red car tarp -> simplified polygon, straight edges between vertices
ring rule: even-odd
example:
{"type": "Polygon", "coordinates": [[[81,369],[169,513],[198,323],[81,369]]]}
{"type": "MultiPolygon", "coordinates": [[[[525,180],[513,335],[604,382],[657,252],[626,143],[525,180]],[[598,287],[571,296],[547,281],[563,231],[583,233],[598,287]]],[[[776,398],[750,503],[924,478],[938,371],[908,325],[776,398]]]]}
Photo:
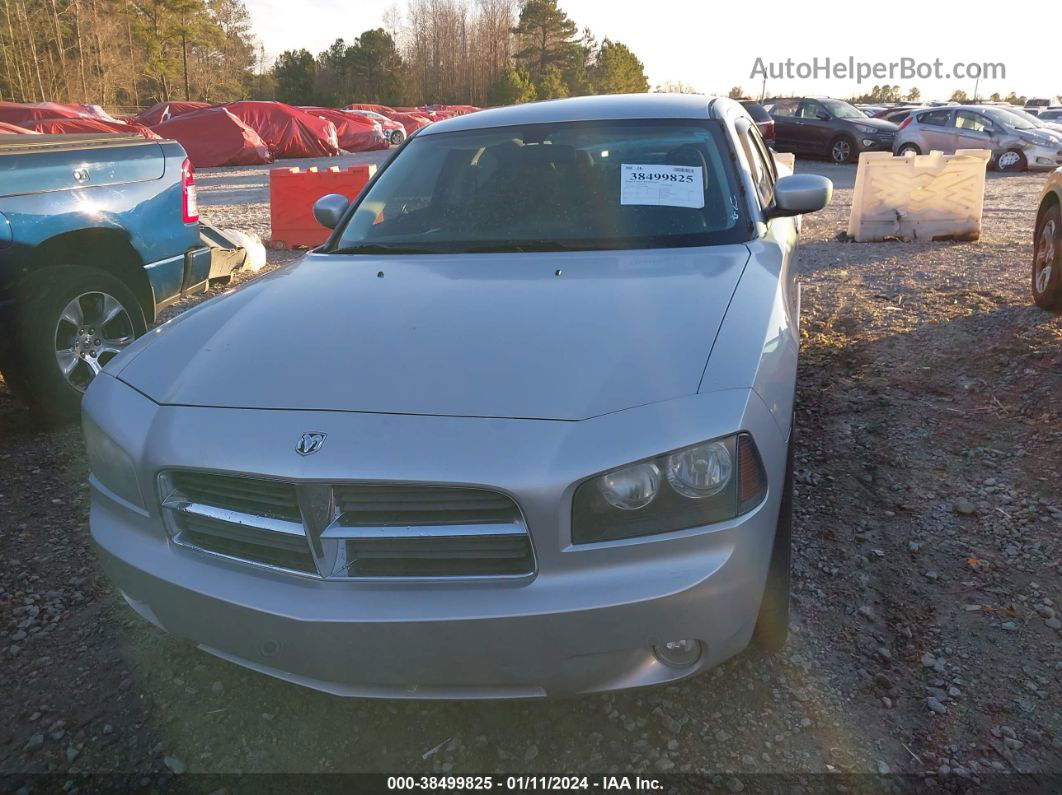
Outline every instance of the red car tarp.
{"type": "Polygon", "coordinates": [[[49,103],[51,104],[65,108],[78,113],[84,117],[100,119],[106,121],[120,121],[115,117],[105,112],[101,106],[92,104],[58,103],[49,103]]]}
{"type": "Polygon", "coordinates": [[[42,119],[63,118],[73,119],[78,118],[85,118],[89,116],[85,111],[75,109],[70,106],[57,103],[46,102],[29,104],[25,103],[0,102],[0,121],[25,127],[25,122],[42,119]]]}
{"type": "Polygon", "coordinates": [[[222,106],[254,130],[269,147],[275,158],[302,158],[338,155],[340,149],[335,127],[331,122],[284,103],[260,101],[238,101],[222,106]]]}
{"type": "Polygon", "coordinates": [[[37,134],[36,131],[30,130],[11,124],[4,122],[0,122],[0,134],[37,134]]]}
{"type": "Polygon", "coordinates": [[[387,133],[397,130],[401,131],[403,139],[406,135],[406,131],[404,126],[399,122],[394,121],[383,115],[370,110],[360,109],[352,109],[348,108],[343,112],[361,115],[380,124],[384,132],[387,133]]]}
{"type": "Polygon", "coordinates": [[[319,116],[335,124],[340,148],[348,152],[368,151],[388,148],[389,142],[382,130],[378,131],[372,120],[355,112],[311,106],[301,106],[301,109],[312,115],[319,116]]]}
{"type": "Polygon", "coordinates": [[[231,165],[255,165],[273,162],[273,157],[268,146],[256,132],[227,110],[219,107],[207,109],[175,117],[152,128],[154,132],[164,138],[176,140],[182,145],[195,168],[201,168],[231,165]]]}
{"type": "Polygon", "coordinates": [[[354,103],[345,107],[350,110],[367,110],[379,113],[394,121],[400,122],[404,127],[408,135],[430,124],[431,120],[424,116],[413,113],[402,112],[388,106],[368,103],[354,103]]]}
{"type": "Polygon", "coordinates": [[[21,126],[45,134],[115,133],[130,135],[140,135],[145,138],[156,139],[160,137],[148,129],[140,125],[127,124],[122,122],[110,122],[94,118],[49,118],[24,122],[21,126]]]}
{"type": "Polygon", "coordinates": [[[135,119],[140,123],[149,127],[153,127],[181,115],[210,107],[210,103],[195,101],[184,101],[182,102],[160,102],[140,112],[135,119]]]}
{"type": "Polygon", "coordinates": [[[407,134],[411,135],[416,131],[431,124],[431,119],[421,115],[412,113],[406,113],[394,111],[386,115],[393,120],[402,123],[406,130],[407,134]]]}

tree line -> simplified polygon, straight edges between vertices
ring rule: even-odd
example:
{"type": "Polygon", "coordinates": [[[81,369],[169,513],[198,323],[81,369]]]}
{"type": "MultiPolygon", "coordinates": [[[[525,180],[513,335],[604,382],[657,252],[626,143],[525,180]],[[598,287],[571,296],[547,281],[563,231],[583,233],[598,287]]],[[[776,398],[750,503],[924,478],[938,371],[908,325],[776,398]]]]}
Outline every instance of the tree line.
{"type": "Polygon", "coordinates": [[[347,41],[338,38],[328,49],[315,55],[304,49],[282,52],[270,67],[251,30],[251,18],[242,0],[0,0],[0,100],[23,102],[50,101],[100,104],[110,109],[131,109],[161,101],[189,99],[219,102],[247,98],[336,106],[355,101],[404,106],[431,103],[492,105],[587,94],[648,91],[648,83],[641,61],[622,43],[608,39],[599,42],[588,28],[580,29],[553,0],[410,0],[385,10],[382,26],[347,41]]]}
{"type": "Polygon", "coordinates": [[[641,62],[626,45],[606,38],[599,43],[589,29],[580,30],[554,0],[470,0],[410,0],[404,10],[394,5],[384,14],[384,27],[364,32],[349,44],[341,38],[316,56],[304,49],[281,52],[272,70],[277,99],[294,104],[339,105],[354,101],[400,106],[431,103],[497,105],[589,94],[643,92],[650,88],[641,62]]]}
{"type": "Polygon", "coordinates": [[[219,102],[244,97],[254,90],[254,70],[262,55],[255,47],[249,14],[242,0],[0,0],[0,99],[19,102],[50,101],[99,104],[111,108],[140,107],[160,100],[197,99],[219,102]]]}

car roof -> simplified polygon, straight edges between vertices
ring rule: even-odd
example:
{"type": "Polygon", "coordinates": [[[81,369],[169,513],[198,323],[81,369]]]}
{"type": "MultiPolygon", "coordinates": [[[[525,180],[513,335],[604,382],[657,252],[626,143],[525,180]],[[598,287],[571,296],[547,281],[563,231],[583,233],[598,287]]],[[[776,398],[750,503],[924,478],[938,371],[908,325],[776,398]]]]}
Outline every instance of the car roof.
{"type": "Polygon", "coordinates": [[[639,94],[603,95],[543,101],[483,110],[473,113],[436,122],[418,132],[418,136],[458,131],[531,124],[577,121],[672,118],[683,119],[699,119],[720,118],[711,108],[720,98],[696,94],[643,93],[639,94]]]}

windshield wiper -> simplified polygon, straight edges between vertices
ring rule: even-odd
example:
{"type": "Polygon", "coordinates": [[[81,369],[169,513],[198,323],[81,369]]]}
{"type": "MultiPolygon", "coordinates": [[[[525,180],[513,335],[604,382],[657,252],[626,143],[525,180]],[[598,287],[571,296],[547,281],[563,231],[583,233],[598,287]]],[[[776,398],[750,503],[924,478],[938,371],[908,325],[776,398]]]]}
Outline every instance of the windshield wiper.
{"type": "Polygon", "coordinates": [[[326,253],[333,254],[429,254],[440,253],[436,247],[421,247],[409,245],[373,243],[374,244],[363,244],[337,248],[326,253]]]}
{"type": "Polygon", "coordinates": [[[461,250],[465,253],[505,253],[509,252],[522,253],[595,250],[595,246],[589,245],[568,244],[557,241],[549,241],[545,240],[525,243],[507,243],[487,244],[466,247],[461,250]]]}

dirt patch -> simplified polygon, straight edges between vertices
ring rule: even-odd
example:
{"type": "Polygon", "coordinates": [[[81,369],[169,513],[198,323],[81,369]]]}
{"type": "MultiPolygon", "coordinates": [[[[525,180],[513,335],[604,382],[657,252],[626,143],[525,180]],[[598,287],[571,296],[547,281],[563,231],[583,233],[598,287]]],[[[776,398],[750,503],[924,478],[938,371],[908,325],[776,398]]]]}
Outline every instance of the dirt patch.
{"type": "MultiPolygon", "coordinates": [[[[579,770],[720,773],[733,791],[754,772],[899,772],[985,782],[993,775],[1018,771],[1062,773],[1060,477],[1062,473],[1062,323],[1031,306],[1028,287],[1033,219],[1042,176],[990,177],[982,239],[974,243],[839,243],[846,226],[854,169],[802,162],[799,168],[835,177],[838,187],[832,208],[806,220],[802,250],[803,356],[799,380],[793,636],[784,653],[771,661],[745,654],[697,680],[649,691],[544,703],[438,704],[344,700],[287,685],[221,662],[142,623],[101,578],[88,539],[85,459],[77,430],[41,432],[0,382],[0,665],[0,771],[8,774],[123,772],[133,784],[152,787],[180,770],[209,772],[340,771],[462,772],[579,770]]],[[[219,202],[204,209],[210,220],[263,233],[263,205],[219,202]]],[[[168,311],[168,317],[199,301],[193,298],[168,311]]]]}

